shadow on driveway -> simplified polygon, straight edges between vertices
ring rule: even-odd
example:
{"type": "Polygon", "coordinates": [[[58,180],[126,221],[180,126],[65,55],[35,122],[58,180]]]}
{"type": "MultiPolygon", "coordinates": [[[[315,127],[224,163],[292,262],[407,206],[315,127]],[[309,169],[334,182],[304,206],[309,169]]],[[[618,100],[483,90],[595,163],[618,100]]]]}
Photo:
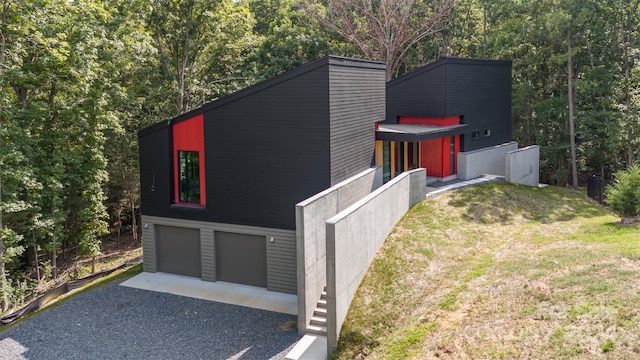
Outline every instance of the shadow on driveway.
{"type": "Polygon", "coordinates": [[[300,338],[295,327],[296,316],[167,294],[124,287],[115,284],[78,295],[58,306],[45,311],[0,333],[0,359],[211,359],[282,359],[300,338]]]}

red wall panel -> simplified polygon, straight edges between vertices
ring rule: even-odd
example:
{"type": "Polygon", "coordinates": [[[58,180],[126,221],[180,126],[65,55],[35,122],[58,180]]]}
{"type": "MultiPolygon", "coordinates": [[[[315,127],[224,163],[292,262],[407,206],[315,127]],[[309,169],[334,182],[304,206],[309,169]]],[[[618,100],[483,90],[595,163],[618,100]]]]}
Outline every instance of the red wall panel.
{"type": "MultiPolygon", "coordinates": [[[[451,175],[457,171],[457,155],[460,149],[460,144],[459,135],[455,135],[455,150],[454,163],[455,169],[451,169],[450,148],[451,144],[451,140],[450,136],[421,142],[421,166],[426,168],[428,176],[439,177],[446,177],[451,175]]],[[[460,116],[452,116],[439,118],[431,117],[407,116],[402,116],[398,119],[400,124],[416,124],[436,126],[445,126],[458,125],[460,122],[460,116]]]]}
{"type": "Polygon", "coordinates": [[[443,177],[442,148],[442,139],[442,138],[424,141],[421,142],[421,167],[427,168],[427,175],[434,177],[443,177]]]}
{"type": "Polygon", "coordinates": [[[204,132],[203,115],[201,114],[194,117],[176,124],[172,126],[173,138],[173,151],[174,173],[174,199],[175,203],[180,203],[179,198],[179,178],[178,151],[197,151],[199,162],[200,196],[200,205],[205,206],[206,202],[205,160],[204,147],[204,132]]]}
{"type": "Polygon", "coordinates": [[[408,116],[400,116],[399,121],[400,124],[417,124],[439,126],[445,126],[456,125],[460,123],[460,116],[453,116],[437,118],[435,117],[430,117],[408,116]]]}

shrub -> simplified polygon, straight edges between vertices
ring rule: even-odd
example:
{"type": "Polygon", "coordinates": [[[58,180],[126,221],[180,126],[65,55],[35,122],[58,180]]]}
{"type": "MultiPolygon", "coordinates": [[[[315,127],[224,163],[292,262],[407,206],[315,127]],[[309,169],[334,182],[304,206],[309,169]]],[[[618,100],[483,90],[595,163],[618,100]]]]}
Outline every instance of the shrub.
{"type": "Polygon", "coordinates": [[[622,170],[615,174],[615,180],[611,185],[607,187],[606,194],[606,201],[612,210],[622,217],[635,217],[640,215],[640,166],[635,165],[626,170],[622,170]]]}

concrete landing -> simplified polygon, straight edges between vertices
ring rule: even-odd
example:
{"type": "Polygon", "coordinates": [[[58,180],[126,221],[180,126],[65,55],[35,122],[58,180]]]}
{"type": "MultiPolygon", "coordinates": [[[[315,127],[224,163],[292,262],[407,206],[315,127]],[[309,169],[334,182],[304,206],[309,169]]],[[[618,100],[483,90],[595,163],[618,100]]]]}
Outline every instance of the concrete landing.
{"type": "Polygon", "coordinates": [[[451,191],[454,190],[489,182],[503,181],[505,177],[494,175],[483,175],[477,178],[469,180],[456,180],[449,182],[439,183],[437,187],[427,187],[426,199],[432,199],[451,191]]]}
{"type": "Polygon", "coordinates": [[[144,272],[119,284],[122,286],[183,296],[254,308],[293,315],[297,315],[297,295],[268,291],[263,288],[224,282],[207,282],[196,278],[164,273],[154,273],[144,272]]]}
{"type": "Polygon", "coordinates": [[[285,357],[286,360],[323,360],[327,359],[327,340],[326,336],[311,334],[305,334],[303,337],[285,357]]]}

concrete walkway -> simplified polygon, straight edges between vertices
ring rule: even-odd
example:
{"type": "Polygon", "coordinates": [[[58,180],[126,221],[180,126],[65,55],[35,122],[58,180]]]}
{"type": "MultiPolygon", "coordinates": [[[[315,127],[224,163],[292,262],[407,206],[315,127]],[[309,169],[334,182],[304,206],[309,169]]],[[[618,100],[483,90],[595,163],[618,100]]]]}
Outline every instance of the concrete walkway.
{"type": "Polygon", "coordinates": [[[222,282],[207,282],[196,278],[164,273],[154,273],[144,272],[119,284],[122,286],[177,295],[213,301],[282,313],[297,315],[297,296],[283,293],[267,291],[266,289],[245,285],[222,282]]]}
{"type": "Polygon", "coordinates": [[[455,180],[447,182],[432,184],[432,187],[427,186],[427,190],[426,199],[432,199],[438,197],[448,192],[459,189],[467,187],[481,184],[491,182],[495,182],[504,181],[504,177],[495,175],[490,175],[486,174],[476,178],[469,180],[455,180]]]}
{"type": "Polygon", "coordinates": [[[325,336],[313,334],[306,334],[302,337],[285,357],[286,360],[323,360],[327,359],[327,337],[325,336]]]}

